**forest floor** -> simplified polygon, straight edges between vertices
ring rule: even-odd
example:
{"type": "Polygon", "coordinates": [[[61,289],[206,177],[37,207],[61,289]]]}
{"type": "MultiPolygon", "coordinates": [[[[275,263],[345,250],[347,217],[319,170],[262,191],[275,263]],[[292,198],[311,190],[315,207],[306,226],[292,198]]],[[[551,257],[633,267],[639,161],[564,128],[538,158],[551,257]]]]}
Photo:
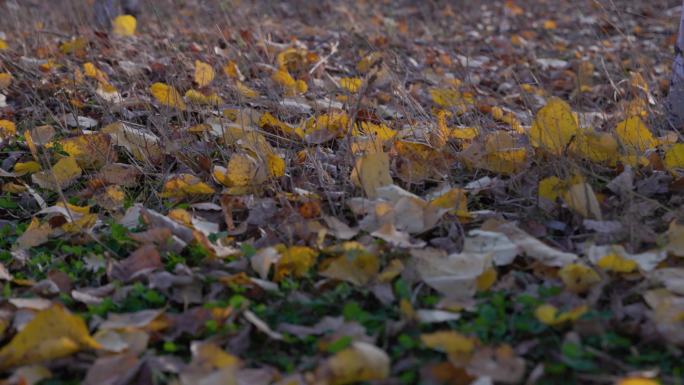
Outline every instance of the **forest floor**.
{"type": "Polygon", "coordinates": [[[88,1],[0,1],[0,377],[3,384],[353,384],[683,384],[684,379],[684,130],[669,124],[663,111],[680,11],[680,0],[334,1],[149,0],[138,18],[118,17],[111,32],[93,29],[88,1]]]}

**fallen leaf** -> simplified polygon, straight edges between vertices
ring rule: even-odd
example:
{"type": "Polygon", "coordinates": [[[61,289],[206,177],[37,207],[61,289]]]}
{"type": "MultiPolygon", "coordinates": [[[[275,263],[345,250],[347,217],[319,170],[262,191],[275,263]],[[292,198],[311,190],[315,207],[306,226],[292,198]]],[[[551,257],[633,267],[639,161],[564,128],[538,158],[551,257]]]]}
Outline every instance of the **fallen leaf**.
{"type": "Polygon", "coordinates": [[[184,111],[187,107],[182,98],[180,93],[172,86],[162,83],[157,82],[150,87],[150,91],[154,98],[161,104],[169,107],[176,108],[184,111]]]}
{"type": "Polygon", "coordinates": [[[160,196],[164,198],[175,198],[179,199],[188,198],[194,198],[200,196],[213,194],[215,191],[212,187],[202,181],[196,176],[189,174],[179,174],[168,179],[164,184],[160,196]]]}
{"type": "Polygon", "coordinates": [[[205,87],[209,85],[213,80],[215,76],[214,70],[210,64],[197,60],[195,62],[194,82],[200,87],[205,87]]]}
{"type": "Polygon", "coordinates": [[[47,170],[36,173],[32,175],[32,181],[42,188],[54,191],[59,191],[68,187],[74,183],[82,174],[82,170],[79,166],[75,157],[70,156],[62,158],[50,168],[47,170]]]}
{"type": "Polygon", "coordinates": [[[337,353],[316,369],[316,377],[320,380],[332,385],[343,385],[367,381],[382,380],[388,377],[390,372],[390,358],[383,350],[371,344],[359,341],[354,341],[351,346],[337,353]]]}
{"type": "Polygon", "coordinates": [[[537,114],[528,134],[532,145],[535,147],[541,148],[555,155],[561,155],[574,137],[579,134],[579,129],[578,124],[573,115],[572,110],[568,104],[562,100],[557,98],[552,98],[537,114]]]}
{"type": "Polygon", "coordinates": [[[68,356],[84,349],[98,349],[99,345],[90,335],[83,319],[72,314],[61,305],[55,304],[48,309],[38,312],[32,320],[6,345],[0,349],[0,369],[7,369],[21,365],[33,364],[68,356]]]}
{"type": "Polygon", "coordinates": [[[136,31],[137,25],[137,21],[135,17],[131,15],[119,15],[113,20],[112,25],[112,31],[115,35],[122,36],[134,36],[136,31]]]}
{"type": "Polygon", "coordinates": [[[393,183],[390,173],[389,166],[390,160],[388,154],[384,153],[369,153],[357,159],[356,164],[352,171],[351,178],[352,182],[358,187],[362,187],[364,191],[369,198],[374,198],[377,196],[376,189],[393,183]]]}

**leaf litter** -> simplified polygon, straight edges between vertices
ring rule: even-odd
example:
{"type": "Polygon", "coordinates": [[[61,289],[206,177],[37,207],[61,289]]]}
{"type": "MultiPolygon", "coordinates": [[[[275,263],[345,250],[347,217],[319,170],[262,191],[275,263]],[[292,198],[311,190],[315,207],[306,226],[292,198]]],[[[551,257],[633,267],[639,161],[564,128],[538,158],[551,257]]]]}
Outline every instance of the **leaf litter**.
{"type": "Polygon", "coordinates": [[[86,8],[48,9],[48,3],[5,2],[0,20],[0,283],[0,369],[3,383],[153,383],[305,384],[676,383],[682,376],[684,309],[684,187],[684,147],[678,129],[668,125],[661,105],[667,89],[679,8],[677,0],[555,2],[520,0],[434,4],[427,2],[186,2],[182,5],[151,0],[142,14],[115,16],[111,31],[96,31],[85,22],[86,8]]]}

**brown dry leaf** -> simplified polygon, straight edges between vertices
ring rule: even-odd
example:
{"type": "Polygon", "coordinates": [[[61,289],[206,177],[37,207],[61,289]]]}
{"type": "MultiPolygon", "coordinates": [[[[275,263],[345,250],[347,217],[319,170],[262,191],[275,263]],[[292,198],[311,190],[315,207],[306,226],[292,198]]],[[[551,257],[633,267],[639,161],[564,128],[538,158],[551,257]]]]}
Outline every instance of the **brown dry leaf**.
{"type": "Polygon", "coordinates": [[[138,179],[142,174],[137,168],[131,165],[122,163],[110,163],[101,168],[96,178],[102,179],[105,183],[115,185],[122,187],[133,187],[138,185],[138,179]]]}
{"type": "Polygon", "coordinates": [[[331,385],[343,385],[366,381],[382,380],[388,377],[390,372],[390,358],[384,351],[377,347],[368,343],[359,341],[354,341],[351,346],[337,353],[316,369],[316,377],[319,381],[323,381],[331,385]]]}
{"type": "Polygon", "coordinates": [[[72,314],[61,305],[55,304],[45,310],[39,312],[11,341],[0,350],[0,369],[7,369],[17,366],[37,363],[67,356],[84,349],[98,349],[99,345],[90,335],[83,319],[72,314]]]}
{"type": "Polygon", "coordinates": [[[77,162],[76,158],[72,156],[61,158],[48,170],[36,173],[32,175],[32,181],[42,188],[48,189],[54,191],[59,191],[68,187],[72,184],[82,175],[82,171],[77,162]]]}
{"type": "Polygon", "coordinates": [[[132,253],[125,259],[114,263],[110,274],[113,279],[120,280],[124,282],[128,282],[148,273],[158,268],[163,267],[160,254],[157,250],[155,245],[148,244],[139,248],[132,253]]]}
{"type": "Polygon", "coordinates": [[[135,354],[129,353],[101,357],[96,360],[89,369],[83,382],[84,385],[114,385],[119,384],[132,377],[140,367],[140,360],[135,354]]]}
{"type": "Polygon", "coordinates": [[[392,180],[389,167],[390,163],[389,155],[385,153],[376,153],[378,152],[364,155],[356,160],[356,164],[351,174],[351,180],[357,187],[361,187],[369,198],[375,198],[377,195],[376,188],[392,184],[392,180]]]}
{"type": "MultiPolygon", "coordinates": [[[[116,153],[112,147],[112,141],[109,135],[102,133],[98,133],[91,135],[83,135],[59,141],[64,151],[75,158],[79,166],[84,169],[98,169],[116,159],[116,153]]],[[[32,134],[32,136],[36,141],[36,136],[32,134]]]]}
{"type": "Polygon", "coordinates": [[[516,354],[514,350],[508,345],[503,345],[496,348],[490,347],[483,347],[476,350],[472,356],[468,364],[466,369],[469,374],[480,377],[486,376],[499,383],[519,383],[524,376],[526,364],[524,359],[516,354]]]}
{"type": "Polygon", "coordinates": [[[113,144],[125,147],[136,159],[153,163],[158,162],[163,156],[163,152],[161,146],[161,140],[153,133],[143,129],[139,129],[122,122],[116,122],[102,128],[102,132],[110,134],[113,139],[113,144]]]}

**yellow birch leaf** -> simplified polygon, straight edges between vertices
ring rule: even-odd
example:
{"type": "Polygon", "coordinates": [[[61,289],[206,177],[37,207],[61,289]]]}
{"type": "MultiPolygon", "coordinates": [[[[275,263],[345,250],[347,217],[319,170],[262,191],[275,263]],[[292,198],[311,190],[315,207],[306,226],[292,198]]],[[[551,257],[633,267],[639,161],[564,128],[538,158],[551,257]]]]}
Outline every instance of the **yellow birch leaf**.
{"type": "Polygon", "coordinates": [[[8,49],[8,45],[5,40],[1,39],[0,40],[0,50],[6,50],[8,49]]]}
{"type": "Polygon", "coordinates": [[[562,191],[563,181],[559,178],[555,176],[551,176],[543,179],[539,182],[538,189],[538,197],[546,199],[554,203],[560,195],[562,191]]]}
{"type": "Polygon", "coordinates": [[[354,169],[352,170],[351,179],[356,186],[361,187],[369,198],[374,198],[377,196],[376,189],[383,186],[389,185],[393,183],[389,168],[390,164],[390,159],[388,153],[374,152],[365,155],[357,159],[354,169]]]}
{"type": "Polygon", "coordinates": [[[229,61],[223,68],[223,72],[229,77],[235,79],[239,79],[241,78],[239,69],[237,65],[234,61],[229,61]]]}
{"type": "Polygon", "coordinates": [[[279,245],[275,247],[281,255],[276,264],[274,279],[277,282],[288,276],[292,276],[296,278],[304,276],[314,264],[318,253],[315,250],[305,246],[296,246],[286,247],[283,245],[279,245]]]}
{"type": "Polygon", "coordinates": [[[363,80],[359,78],[345,77],[347,78],[343,78],[339,79],[339,83],[341,87],[352,93],[356,93],[360,89],[362,84],[363,84],[363,80]]]}
{"type": "Polygon", "coordinates": [[[215,92],[211,93],[210,95],[206,95],[199,91],[192,89],[185,92],[185,97],[191,103],[202,105],[212,105],[216,106],[222,104],[223,104],[223,99],[215,92]]]}
{"type": "Polygon", "coordinates": [[[229,187],[245,187],[254,184],[262,183],[263,179],[258,180],[259,170],[258,162],[253,158],[245,154],[234,153],[231,157],[228,163],[225,176],[220,182],[229,187]]]}
{"type": "Polygon", "coordinates": [[[283,158],[273,153],[268,153],[266,156],[266,161],[269,177],[281,177],[285,175],[286,166],[285,161],[283,158]]]}
{"type": "Polygon", "coordinates": [[[3,119],[0,119],[0,141],[8,138],[13,137],[16,135],[16,128],[15,124],[11,121],[3,119]]]}
{"type": "Polygon", "coordinates": [[[555,326],[563,324],[567,322],[575,321],[578,319],[588,311],[588,307],[585,305],[579,306],[571,310],[564,312],[560,312],[559,309],[552,305],[548,304],[544,304],[536,308],[535,313],[535,317],[541,322],[550,326],[555,326]]]}
{"type": "Polygon", "coordinates": [[[620,273],[631,273],[637,269],[637,263],[630,259],[625,258],[617,253],[611,253],[600,258],[597,262],[597,266],[604,270],[609,271],[620,273]]]}
{"type": "Polygon", "coordinates": [[[431,97],[434,103],[442,107],[455,108],[459,114],[466,112],[469,106],[473,104],[474,100],[472,96],[453,89],[443,88],[431,88],[429,91],[431,97]]]}
{"type": "Polygon", "coordinates": [[[14,166],[14,172],[20,175],[31,174],[40,171],[41,167],[39,163],[34,161],[29,161],[25,162],[17,162],[14,166]]]}
{"type": "Polygon", "coordinates": [[[657,379],[638,377],[627,377],[629,378],[624,378],[619,380],[616,384],[617,385],[661,385],[661,381],[660,383],[657,379]]]}
{"type": "Polygon", "coordinates": [[[204,195],[209,195],[215,192],[213,188],[207,184],[203,182],[196,176],[189,174],[179,174],[167,180],[163,187],[160,196],[164,198],[179,198],[194,197],[204,195]]]}
{"type": "Polygon", "coordinates": [[[101,82],[107,82],[108,78],[107,74],[97,68],[92,62],[87,62],[83,64],[83,72],[85,76],[95,79],[101,82]]]}
{"type": "Polygon", "coordinates": [[[120,15],[115,18],[112,23],[112,31],[115,35],[122,36],[134,36],[136,31],[137,25],[137,21],[135,17],[131,15],[120,15]]]}
{"type": "Polygon", "coordinates": [[[561,155],[569,143],[579,132],[578,124],[573,115],[571,107],[564,101],[558,98],[552,98],[537,114],[528,134],[532,145],[538,148],[542,148],[555,155],[561,155]]]}
{"type": "Polygon", "coordinates": [[[6,345],[0,351],[0,371],[22,365],[29,365],[68,356],[84,349],[97,349],[101,346],[91,337],[83,319],[72,314],[61,305],[56,304],[37,313],[33,319],[6,345]]]}
{"type": "Polygon", "coordinates": [[[437,332],[421,334],[420,338],[422,343],[427,347],[436,350],[449,354],[454,353],[471,353],[475,347],[475,339],[464,335],[455,331],[447,330],[449,331],[437,331],[437,332]]]}
{"type": "Polygon", "coordinates": [[[10,73],[5,73],[0,73],[0,89],[4,89],[10,86],[10,85],[12,81],[12,77],[10,73]]]}
{"type": "Polygon", "coordinates": [[[601,279],[597,272],[588,266],[580,263],[572,263],[564,266],[559,272],[559,276],[568,290],[577,293],[585,293],[593,286],[601,281],[601,279]]]}
{"type": "Polygon", "coordinates": [[[481,292],[489,290],[493,285],[496,281],[498,277],[498,274],[495,268],[490,267],[481,274],[481,275],[477,277],[476,282],[476,286],[477,290],[481,292]]]}
{"type": "Polygon", "coordinates": [[[382,380],[388,377],[390,373],[390,359],[386,352],[375,346],[365,342],[355,341],[351,346],[340,351],[331,357],[316,370],[317,383],[323,383],[333,385],[344,385],[378,380],[382,380]]]}
{"type": "Polygon", "coordinates": [[[639,116],[633,116],[617,124],[616,128],[615,128],[617,136],[622,144],[629,153],[635,153],[639,154],[658,145],[658,141],[651,133],[639,116]]]}
{"type": "Polygon", "coordinates": [[[380,267],[380,262],[377,256],[365,250],[362,246],[358,245],[358,248],[346,250],[345,254],[335,257],[320,274],[325,277],[346,281],[358,286],[365,285],[374,277],[378,274],[380,267]]]}
{"type": "Polygon", "coordinates": [[[71,156],[75,158],[80,167],[86,169],[98,169],[116,158],[117,154],[112,147],[112,141],[109,135],[105,133],[97,133],[90,135],[81,135],[71,138],[64,139],[59,142],[63,150],[71,156]]]}
{"type": "Polygon", "coordinates": [[[668,170],[673,171],[676,169],[684,169],[684,143],[677,143],[668,148],[665,154],[664,164],[668,170]]]}
{"type": "Polygon", "coordinates": [[[281,121],[268,112],[264,112],[259,119],[259,127],[282,135],[286,135],[291,136],[295,134],[295,129],[287,123],[281,121]]]}
{"type": "Polygon", "coordinates": [[[88,40],[82,37],[76,37],[69,41],[61,43],[58,50],[64,54],[78,53],[77,54],[85,53],[86,47],[87,49],[88,40]]]}
{"type": "Polygon", "coordinates": [[[214,80],[215,74],[213,67],[210,64],[197,60],[195,62],[194,82],[197,83],[200,88],[204,87],[208,85],[214,80]]]}
{"type": "Polygon", "coordinates": [[[594,162],[601,163],[615,164],[618,154],[618,144],[614,137],[608,133],[599,133],[589,130],[584,130],[578,133],[570,147],[572,152],[584,158],[594,162]]]}
{"type": "Polygon", "coordinates": [[[79,178],[82,173],[82,169],[79,167],[75,157],[69,156],[61,159],[49,169],[33,174],[32,177],[33,182],[40,186],[40,187],[54,191],[58,191],[69,186],[79,178]]]}
{"type": "Polygon", "coordinates": [[[235,81],[235,87],[238,93],[243,97],[247,99],[254,99],[259,97],[259,93],[255,90],[251,88],[239,81],[235,81]]]}
{"type": "Polygon", "coordinates": [[[157,82],[153,84],[150,88],[150,92],[159,103],[170,107],[175,108],[182,110],[186,110],[186,106],[179,92],[173,87],[166,84],[157,82]]]}

